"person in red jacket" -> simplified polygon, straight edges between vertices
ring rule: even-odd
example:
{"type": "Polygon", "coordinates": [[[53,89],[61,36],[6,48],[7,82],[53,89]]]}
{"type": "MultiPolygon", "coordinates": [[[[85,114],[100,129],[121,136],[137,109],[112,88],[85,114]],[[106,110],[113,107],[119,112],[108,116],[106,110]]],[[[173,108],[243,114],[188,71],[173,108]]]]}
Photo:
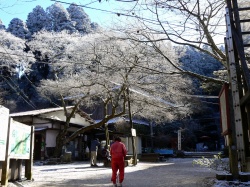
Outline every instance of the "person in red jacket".
{"type": "Polygon", "coordinates": [[[125,168],[124,160],[127,153],[127,150],[125,146],[121,141],[121,138],[116,136],[115,141],[111,146],[110,148],[111,160],[112,176],[111,181],[113,182],[113,186],[116,187],[121,187],[124,179],[124,166],[125,168]],[[117,172],[119,169],[119,182],[117,185],[116,182],[117,172]]]}

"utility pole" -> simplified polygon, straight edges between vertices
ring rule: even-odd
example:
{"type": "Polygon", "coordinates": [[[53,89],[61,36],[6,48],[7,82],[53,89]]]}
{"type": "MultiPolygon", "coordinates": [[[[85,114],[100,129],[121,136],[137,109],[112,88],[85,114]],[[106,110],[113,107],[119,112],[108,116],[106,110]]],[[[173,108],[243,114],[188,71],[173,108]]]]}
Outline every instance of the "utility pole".
{"type": "Polygon", "coordinates": [[[137,156],[136,152],[135,139],[135,134],[133,134],[134,129],[133,126],[132,117],[130,103],[129,88],[127,87],[128,106],[129,118],[130,125],[131,131],[131,133],[132,137],[131,135],[132,140],[133,154],[133,165],[137,165],[137,156]]]}
{"type": "Polygon", "coordinates": [[[106,141],[105,145],[107,149],[111,149],[109,147],[110,141],[109,136],[108,125],[109,124],[105,123],[105,131],[106,141]]]}
{"type": "MultiPolygon", "coordinates": [[[[237,164],[239,160],[241,171],[245,172],[249,170],[248,162],[249,162],[247,157],[249,152],[248,131],[248,125],[247,113],[249,113],[248,106],[247,102],[248,102],[250,98],[249,96],[250,78],[249,71],[247,65],[244,51],[244,47],[240,23],[247,20],[240,20],[239,15],[239,11],[244,10],[250,10],[249,8],[239,9],[236,0],[227,0],[226,17],[226,23],[227,29],[225,46],[226,44],[227,61],[229,76],[229,84],[231,92],[231,104],[233,112],[233,119],[232,134],[229,135],[230,141],[229,150],[231,154],[230,157],[236,161],[231,161],[231,166],[236,165],[232,163],[237,161],[237,164]],[[235,151],[237,151],[237,156],[233,156],[235,151]]],[[[237,179],[237,170],[235,166],[231,168],[231,169],[237,179]]]]}
{"type": "Polygon", "coordinates": [[[150,139],[151,143],[150,141],[151,145],[151,149],[155,148],[154,147],[153,138],[154,134],[153,129],[153,124],[154,123],[150,122],[150,139]]]}

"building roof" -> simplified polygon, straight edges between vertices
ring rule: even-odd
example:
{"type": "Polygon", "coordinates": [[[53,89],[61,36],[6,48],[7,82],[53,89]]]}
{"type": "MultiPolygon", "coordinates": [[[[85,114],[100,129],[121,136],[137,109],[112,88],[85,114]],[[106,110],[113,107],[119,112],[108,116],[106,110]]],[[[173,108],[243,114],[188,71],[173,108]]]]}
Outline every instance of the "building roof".
{"type": "MultiPolygon", "coordinates": [[[[132,122],[137,124],[149,126],[149,123],[147,121],[138,119],[132,119],[132,122]]],[[[122,117],[118,117],[111,119],[106,123],[109,124],[110,124],[118,122],[121,118],[122,117]]],[[[128,122],[130,120],[127,118],[123,118],[124,120],[128,122]]],[[[97,123],[98,122],[102,120],[95,120],[96,122],[97,123]]]]}
{"type": "MultiPolygon", "coordinates": [[[[48,113],[62,110],[65,108],[61,107],[56,107],[58,108],[53,108],[43,109],[28,111],[15,113],[11,113],[10,116],[11,117],[26,116],[36,116],[36,115],[48,113]]],[[[73,108],[73,106],[69,106],[71,107],[65,107],[68,109],[73,108]]]]}
{"type": "MultiPolygon", "coordinates": [[[[23,112],[13,113],[8,116],[13,117],[30,116],[35,116],[48,113],[53,112],[64,110],[64,107],[58,107],[56,108],[51,108],[43,109],[28,111],[23,112]]],[[[86,119],[90,124],[94,124],[94,120],[93,119],[89,117],[89,115],[81,110],[77,110],[76,113],[78,114],[82,117],[86,119]]],[[[66,109],[72,109],[75,107],[73,106],[70,106],[66,107],[66,109]]]]}

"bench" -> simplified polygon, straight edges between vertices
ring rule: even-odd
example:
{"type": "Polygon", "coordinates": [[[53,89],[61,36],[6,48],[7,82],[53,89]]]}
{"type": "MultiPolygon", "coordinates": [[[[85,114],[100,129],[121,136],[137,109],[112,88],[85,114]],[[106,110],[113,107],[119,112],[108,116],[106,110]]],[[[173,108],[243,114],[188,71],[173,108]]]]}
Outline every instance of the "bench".
{"type": "Polygon", "coordinates": [[[173,156],[174,154],[174,153],[173,149],[154,149],[154,153],[156,153],[160,154],[160,155],[165,157],[169,156],[173,156]]]}

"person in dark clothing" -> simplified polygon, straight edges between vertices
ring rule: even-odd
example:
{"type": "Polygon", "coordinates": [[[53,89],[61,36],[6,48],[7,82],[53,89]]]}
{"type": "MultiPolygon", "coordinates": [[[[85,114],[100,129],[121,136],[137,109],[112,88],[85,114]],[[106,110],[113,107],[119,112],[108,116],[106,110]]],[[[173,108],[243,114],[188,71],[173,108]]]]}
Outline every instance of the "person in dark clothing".
{"type": "Polygon", "coordinates": [[[98,148],[100,145],[99,139],[97,138],[91,141],[90,153],[91,151],[90,164],[92,166],[98,166],[97,163],[97,154],[98,148]]]}

